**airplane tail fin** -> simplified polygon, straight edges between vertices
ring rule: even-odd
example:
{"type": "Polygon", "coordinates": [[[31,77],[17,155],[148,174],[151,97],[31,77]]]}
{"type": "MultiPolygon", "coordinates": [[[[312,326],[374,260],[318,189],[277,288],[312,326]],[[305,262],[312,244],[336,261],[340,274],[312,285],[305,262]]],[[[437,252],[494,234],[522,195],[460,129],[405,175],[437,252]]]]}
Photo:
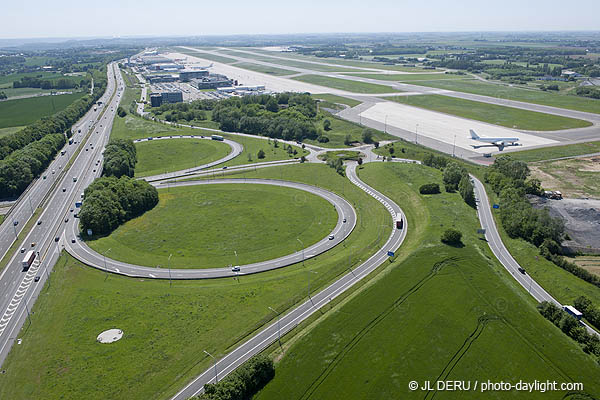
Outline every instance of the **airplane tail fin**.
{"type": "Polygon", "coordinates": [[[480,138],[475,132],[475,131],[471,129],[470,131],[471,137],[472,139],[477,140],[480,138]]]}

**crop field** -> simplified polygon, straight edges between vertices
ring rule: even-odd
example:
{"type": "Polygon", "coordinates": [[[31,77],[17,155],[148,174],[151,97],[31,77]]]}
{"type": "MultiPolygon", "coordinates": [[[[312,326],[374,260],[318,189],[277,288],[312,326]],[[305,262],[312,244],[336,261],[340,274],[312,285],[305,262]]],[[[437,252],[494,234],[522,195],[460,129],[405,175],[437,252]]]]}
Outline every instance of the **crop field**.
{"type": "Polygon", "coordinates": [[[386,98],[396,102],[440,112],[511,128],[536,131],[549,131],[584,127],[591,126],[590,122],[576,119],[492,104],[440,95],[424,95],[420,96],[400,96],[386,98]]]}
{"type": "Polygon", "coordinates": [[[341,96],[330,94],[313,94],[312,97],[318,99],[322,100],[321,106],[332,108],[326,104],[336,104],[334,103],[344,104],[350,107],[354,107],[362,103],[360,101],[341,96]]]}
{"type": "MultiPolygon", "coordinates": [[[[307,297],[307,269],[318,273],[311,275],[311,290],[316,291],[381,246],[390,229],[382,229],[381,225],[391,226],[391,220],[384,207],[327,166],[303,164],[283,167],[284,179],[317,184],[342,195],[357,207],[358,220],[356,228],[347,240],[347,248],[338,246],[315,259],[279,270],[240,278],[197,281],[174,281],[171,288],[168,281],[133,279],[103,273],[86,267],[64,254],[57,264],[32,311],[32,325],[26,324],[18,336],[24,340],[21,345],[13,347],[4,364],[0,394],[1,399],[64,398],[91,399],[124,398],[131,400],[163,399],[175,394],[185,383],[211,365],[212,360],[202,352],[206,349],[216,357],[222,356],[226,350],[275,317],[268,306],[282,311],[307,297]],[[124,338],[110,346],[100,344],[94,339],[102,330],[117,327],[124,331],[124,338]]],[[[259,169],[252,177],[280,178],[280,168],[259,169]]]]}
{"type": "Polygon", "coordinates": [[[243,62],[241,63],[236,63],[235,66],[241,68],[253,71],[267,74],[277,76],[283,76],[297,73],[295,71],[287,70],[279,68],[268,66],[257,64],[243,62]]]}
{"type": "Polygon", "coordinates": [[[204,164],[217,160],[226,156],[231,150],[229,146],[221,142],[195,139],[175,139],[171,140],[161,140],[141,142],[136,144],[137,154],[138,161],[136,165],[136,177],[141,177],[148,176],[185,169],[204,164]]]}
{"type": "Polygon", "coordinates": [[[76,100],[84,96],[87,93],[79,93],[67,94],[63,95],[34,97],[21,99],[11,100],[0,102],[0,128],[28,125],[45,116],[51,115],[64,109],[76,100]]]}
{"type": "Polygon", "coordinates": [[[572,95],[559,94],[541,91],[542,90],[532,90],[510,87],[503,85],[483,82],[476,80],[448,80],[446,81],[424,82],[418,83],[419,85],[487,96],[504,99],[520,101],[581,111],[595,113],[600,113],[600,100],[596,100],[572,95]]]}
{"type": "MultiPolygon", "coordinates": [[[[422,196],[416,191],[420,184],[432,182],[441,183],[441,172],[429,168],[415,165],[377,164],[367,166],[359,172],[365,181],[400,203],[407,214],[409,233],[397,259],[359,293],[338,305],[316,325],[301,331],[298,336],[283,344],[284,354],[274,345],[270,349],[277,361],[275,378],[255,397],[259,400],[289,398],[302,399],[349,398],[355,399],[426,398],[483,398],[479,391],[461,392],[409,391],[408,383],[414,379],[421,384],[427,380],[532,381],[536,379],[584,382],[585,391],[596,397],[600,391],[598,364],[557,328],[542,317],[535,308],[535,303],[512,279],[492,256],[485,242],[476,238],[475,229],[479,226],[475,211],[465,204],[457,193],[422,196]],[[439,242],[440,233],[450,226],[462,230],[464,247],[450,247],[439,242]]],[[[485,398],[522,398],[522,392],[486,392],[485,398]]],[[[532,392],[526,398],[547,398],[547,393],[532,392]]]]}
{"type": "Polygon", "coordinates": [[[355,93],[369,93],[378,94],[398,92],[402,91],[389,86],[342,79],[329,77],[321,75],[302,75],[290,79],[292,79],[304,82],[347,91],[355,93]]]}
{"type": "Polygon", "coordinates": [[[548,147],[543,148],[513,152],[509,154],[512,158],[527,162],[531,162],[556,159],[556,158],[577,156],[589,154],[600,153],[600,141],[590,142],[548,147]]]}
{"type": "Polygon", "coordinates": [[[467,75],[463,75],[439,73],[426,73],[404,74],[380,74],[366,73],[368,74],[360,73],[345,73],[345,75],[360,77],[385,81],[408,82],[419,81],[431,81],[444,80],[461,79],[472,80],[473,78],[467,75]]]}

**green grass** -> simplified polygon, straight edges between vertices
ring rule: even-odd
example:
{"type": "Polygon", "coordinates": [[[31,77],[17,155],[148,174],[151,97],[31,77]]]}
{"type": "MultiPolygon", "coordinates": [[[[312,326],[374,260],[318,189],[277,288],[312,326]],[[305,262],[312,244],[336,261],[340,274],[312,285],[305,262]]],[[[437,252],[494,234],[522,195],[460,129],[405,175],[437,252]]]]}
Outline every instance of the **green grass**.
{"type": "Polygon", "coordinates": [[[559,146],[555,146],[536,149],[513,152],[509,154],[512,158],[527,162],[531,162],[547,160],[563,157],[577,156],[580,155],[596,153],[600,152],[600,141],[594,141],[596,142],[581,143],[559,146]]]}
{"type": "Polygon", "coordinates": [[[334,104],[338,103],[347,105],[350,107],[354,107],[362,103],[360,101],[341,96],[330,94],[313,94],[312,97],[318,99],[323,100],[321,106],[327,107],[328,103],[334,104]]]}
{"type": "Polygon", "coordinates": [[[297,153],[296,155],[290,154],[284,149],[284,145],[287,149],[288,145],[280,142],[279,141],[276,148],[274,140],[269,140],[236,135],[225,134],[223,132],[221,135],[226,138],[235,141],[243,146],[243,151],[239,156],[219,166],[235,166],[262,162],[284,160],[305,156],[310,153],[298,146],[293,145],[292,147],[297,153]],[[263,150],[266,156],[262,159],[257,158],[259,150],[263,150]]]}
{"type": "Polygon", "coordinates": [[[278,68],[274,67],[250,63],[242,62],[240,63],[236,63],[235,66],[241,68],[257,72],[278,76],[284,76],[294,74],[298,72],[294,71],[278,68]]]}
{"type": "Polygon", "coordinates": [[[221,268],[230,264],[243,265],[277,258],[300,250],[297,237],[308,247],[327,236],[336,224],[337,214],[326,200],[299,190],[265,185],[223,185],[216,185],[162,189],[158,206],[141,216],[124,224],[108,236],[88,242],[89,246],[103,254],[109,249],[111,258],[139,265],[168,267],[168,256],[172,253],[171,268],[221,268]]]}
{"type": "Polygon", "coordinates": [[[46,96],[4,101],[0,103],[0,128],[28,125],[45,116],[49,116],[64,109],[76,100],[84,96],[87,93],[76,93],[68,95],[46,96]]]}
{"type": "Polygon", "coordinates": [[[136,177],[144,177],[169,172],[181,170],[204,164],[217,160],[226,156],[232,150],[227,144],[216,141],[193,139],[174,139],[172,140],[157,140],[142,142],[136,144],[137,154],[138,161],[136,165],[135,172],[136,177]]]}
{"type": "Polygon", "coordinates": [[[122,118],[117,116],[114,121],[111,133],[111,138],[118,139],[130,139],[132,140],[144,138],[151,136],[180,135],[186,135],[193,134],[197,135],[208,134],[200,131],[189,128],[183,128],[179,129],[169,125],[147,120],[135,115],[129,114],[122,118]]]}
{"type": "Polygon", "coordinates": [[[209,367],[213,361],[202,353],[204,349],[219,358],[232,346],[275,317],[269,306],[281,311],[306,298],[308,270],[317,271],[311,276],[311,289],[315,291],[376,250],[389,233],[389,229],[381,229],[381,223],[391,227],[390,217],[384,207],[327,166],[303,164],[259,170],[252,177],[279,178],[283,168],[285,179],[320,185],[343,196],[356,206],[358,217],[356,228],[346,241],[348,249],[338,246],[315,259],[307,260],[304,268],[301,264],[274,271],[240,278],[197,281],[174,281],[171,288],[169,282],[127,278],[103,273],[84,266],[65,255],[61,258],[33,308],[31,327],[27,323],[18,335],[24,342],[13,347],[4,364],[0,387],[0,398],[13,400],[69,398],[142,400],[168,398],[179,390],[193,377],[209,367]],[[95,340],[100,331],[115,327],[124,329],[124,338],[113,345],[99,345],[95,340]]]}
{"type": "Polygon", "coordinates": [[[388,86],[336,78],[329,77],[321,75],[301,75],[290,79],[292,79],[321,86],[333,88],[355,93],[369,93],[378,94],[400,92],[400,90],[388,86]]]}
{"type": "MultiPolygon", "coordinates": [[[[20,80],[24,77],[38,77],[41,79],[53,80],[55,79],[64,78],[68,79],[70,78],[57,72],[39,71],[34,72],[22,73],[14,73],[0,76],[0,90],[13,87],[13,82],[20,80]]],[[[83,78],[79,77],[80,81],[83,78]]]]}
{"type": "Polygon", "coordinates": [[[471,119],[511,128],[538,131],[549,131],[584,127],[591,126],[591,122],[587,121],[509,107],[469,100],[440,95],[423,95],[419,96],[405,96],[389,97],[388,99],[396,102],[471,119]]]}
{"type": "Polygon", "coordinates": [[[511,87],[503,85],[488,83],[476,80],[449,80],[447,81],[425,82],[420,82],[419,85],[475,94],[544,105],[575,110],[594,113],[600,113],[600,100],[596,100],[577,96],[552,93],[539,90],[531,90],[511,87]]]}
{"type": "Polygon", "coordinates": [[[14,127],[0,128],[0,137],[2,136],[11,134],[20,130],[24,128],[26,126],[12,126],[14,127]]]}
{"type": "MultiPolygon", "coordinates": [[[[315,323],[284,343],[285,354],[277,364],[275,378],[256,396],[257,400],[290,398],[315,399],[341,398],[364,399],[423,399],[427,393],[408,391],[408,382],[441,379],[509,381],[547,379],[563,382],[582,381],[587,392],[597,396],[600,390],[597,378],[600,368],[596,362],[536,311],[534,302],[512,279],[492,256],[487,244],[476,237],[475,230],[479,226],[475,211],[464,204],[458,195],[446,193],[432,196],[419,196],[416,189],[423,183],[441,182],[441,172],[418,165],[376,164],[367,166],[359,173],[363,179],[400,203],[407,214],[409,233],[397,259],[358,294],[347,299],[315,323]],[[449,226],[463,231],[465,247],[456,248],[439,243],[440,233],[449,226]]],[[[485,398],[522,398],[522,393],[512,392],[486,392],[485,398]]],[[[437,392],[443,398],[483,398],[479,391],[472,391],[453,396],[437,392]]],[[[532,392],[526,398],[547,398],[547,393],[532,392]]],[[[278,360],[281,350],[275,345],[269,349],[278,360]]]]}
{"type": "Polygon", "coordinates": [[[9,99],[13,97],[31,95],[35,95],[45,93],[50,93],[51,91],[52,90],[47,90],[36,88],[9,88],[5,89],[0,89],[0,92],[2,92],[6,94],[6,95],[9,99]]]}
{"type": "Polygon", "coordinates": [[[377,74],[369,73],[371,74],[359,73],[345,73],[344,75],[387,81],[407,82],[418,81],[430,81],[454,79],[473,79],[472,77],[463,75],[439,73],[405,74],[377,74]]]}
{"type": "Polygon", "coordinates": [[[231,64],[237,62],[237,60],[231,58],[208,53],[198,50],[191,50],[183,48],[178,47],[174,50],[180,53],[200,58],[211,61],[227,64],[231,64]]]}
{"type": "Polygon", "coordinates": [[[326,161],[331,159],[332,160],[342,159],[343,160],[351,160],[356,161],[365,155],[357,151],[339,150],[337,151],[330,151],[323,154],[319,156],[321,159],[326,161]]]}
{"type": "MultiPolygon", "coordinates": [[[[349,135],[352,142],[362,142],[362,132],[366,128],[358,124],[339,118],[323,110],[320,111],[321,117],[318,123],[321,128],[323,128],[323,124],[326,118],[331,122],[331,130],[327,131],[323,130],[324,134],[329,138],[329,142],[325,143],[320,143],[316,140],[305,140],[304,143],[313,144],[323,147],[335,148],[348,147],[344,143],[347,135],[349,135]]],[[[374,140],[378,141],[385,140],[395,140],[398,138],[376,130],[376,134],[374,136],[374,140]]]]}

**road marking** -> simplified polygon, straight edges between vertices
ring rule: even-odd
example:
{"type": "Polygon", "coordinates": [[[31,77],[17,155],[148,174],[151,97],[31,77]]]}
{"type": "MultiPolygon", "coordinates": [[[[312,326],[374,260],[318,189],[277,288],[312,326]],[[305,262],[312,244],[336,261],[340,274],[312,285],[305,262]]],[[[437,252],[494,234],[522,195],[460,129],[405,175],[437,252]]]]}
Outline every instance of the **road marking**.
{"type": "Polygon", "coordinates": [[[14,314],[21,302],[24,296],[31,285],[34,277],[39,269],[40,264],[39,260],[35,260],[23,278],[23,279],[0,321],[0,337],[8,325],[14,314]]]}

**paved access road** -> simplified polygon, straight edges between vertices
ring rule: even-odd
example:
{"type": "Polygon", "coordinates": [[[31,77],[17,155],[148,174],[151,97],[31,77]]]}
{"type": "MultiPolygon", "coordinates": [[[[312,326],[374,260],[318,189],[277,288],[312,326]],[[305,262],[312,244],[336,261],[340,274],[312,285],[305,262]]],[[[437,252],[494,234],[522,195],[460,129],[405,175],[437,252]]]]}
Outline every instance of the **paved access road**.
{"type": "MultiPolygon", "coordinates": [[[[257,354],[276,341],[282,335],[288,332],[322,307],[351,287],[369,274],[388,259],[387,251],[397,251],[406,237],[407,228],[406,219],[400,207],[394,202],[361,181],[356,174],[357,163],[353,162],[346,167],[347,175],[350,181],[382,203],[389,211],[393,221],[396,215],[402,215],[405,222],[403,230],[393,229],[390,236],[384,246],[363,263],[340,278],[324,289],[313,295],[303,303],[280,317],[279,321],[276,321],[263,329],[248,340],[215,362],[219,380],[250,358],[257,354]]],[[[193,380],[171,399],[176,400],[184,400],[201,393],[204,384],[215,382],[215,367],[212,366],[193,380]]],[[[198,356],[205,357],[202,353],[198,356]]]]}
{"type": "MultiPolygon", "coordinates": [[[[538,302],[547,301],[552,303],[562,308],[564,306],[554,298],[547,292],[527,273],[520,270],[521,266],[517,262],[511,255],[504,245],[502,241],[494,220],[485,188],[481,181],[475,177],[471,176],[474,186],[475,194],[477,201],[477,207],[478,215],[482,228],[486,230],[485,236],[489,246],[496,257],[505,268],[519,284],[529,292],[538,302]]],[[[596,331],[588,325],[583,323],[589,333],[599,335],[596,331]]]]}
{"type": "MultiPolygon", "coordinates": [[[[191,269],[170,269],[140,266],[114,260],[96,252],[88,247],[79,237],[78,226],[78,220],[74,219],[70,221],[67,228],[68,238],[65,248],[73,256],[85,264],[109,272],[134,277],[138,277],[162,279],[203,279],[229,277],[257,273],[280,268],[301,262],[305,259],[314,257],[336,246],[349,236],[356,224],[356,213],[351,204],[341,197],[327,190],[310,185],[294,182],[265,179],[218,179],[203,181],[186,181],[170,183],[170,187],[222,184],[256,184],[280,186],[306,191],[323,198],[333,205],[338,214],[338,220],[336,226],[329,234],[335,237],[331,240],[327,237],[301,251],[271,260],[240,266],[240,271],[233,271],[229,266],[213,266],[213,268],[191,269]]],[[[155,187],[160,183],[154,183],[155,187]]]]}
{"type": "MultiPolygon", "coordinates": [[[[238,156],[243,150],[243,146],[236,142],[225,138],[222,142],[230,146],[231,150],[229,154],[222,158],[206,164],[186,169],[152,176],[143,178],[144,180],[151,181],[170,179],[180,177],[183,175],[188,175],[206,169],[213,167],[231,160],[238,156]]],[[[169,136],[150,137],[142,139],[134,140],[134,143],[138,143],[158,140],[181,139],[213,140],[211,138],[199,135],[171,135],[169,136]]]]}
{"type": "MultiPolygon", "coordinates": [[[[70,209],[74,208],[75,201],[80,199],[82,190],[101,174],[102,151],[109,137],[114,116],[123,91],[124,85],[116,64],[112,63],[108,67],[107,103],[101,107],[106,109],[87,139],[83,139],[84,130],[75,136],[77,141],[84,140],[81,150],[65,174],[56,178],[56,185],[49,193],[44,209],[39,218],[40,223],[35,225],[25,238],[25,250],[32,249],[39,253],[33,266],[25,273],[22,269],[22,259],[24,255],[18,249],[0,274],[0,364],[3,362],[38,295],[58,257],[60,248],[64,241],[63,234],[66,219],[69,223],[74,219],[70,209]],[[34,280],[39,275],[39,282],[34,280]]],[[[28,192],[21,201],[26,209],[32,192],[28,192]]],[[[67,159],[66,155],[58,158],[62,169],[66,168],[67,159]]],[[[52,165],[46,174],[51,175],[52,165]]],[[[56,167],[56,175],[61,170],[56,167]]]]}

